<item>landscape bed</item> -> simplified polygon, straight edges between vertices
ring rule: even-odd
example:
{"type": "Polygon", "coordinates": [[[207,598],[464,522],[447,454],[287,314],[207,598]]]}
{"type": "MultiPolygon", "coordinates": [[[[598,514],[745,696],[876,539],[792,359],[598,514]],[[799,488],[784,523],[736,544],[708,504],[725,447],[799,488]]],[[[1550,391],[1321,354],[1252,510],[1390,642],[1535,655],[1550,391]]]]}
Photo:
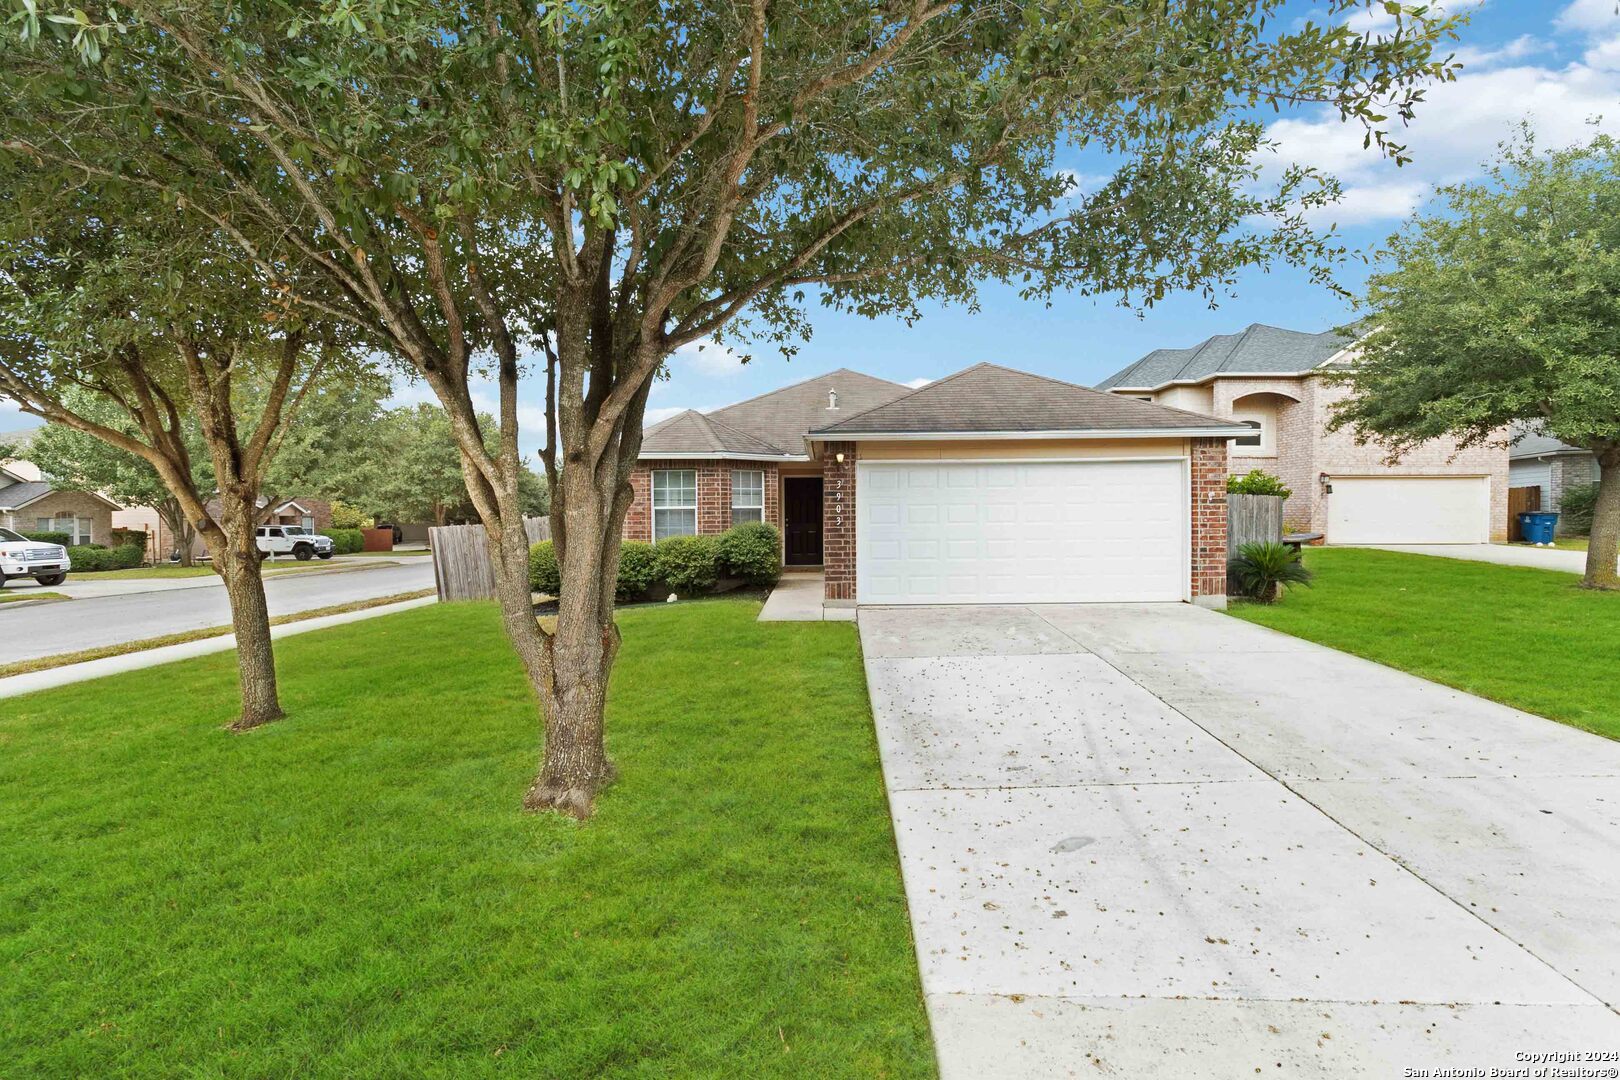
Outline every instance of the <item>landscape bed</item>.
{"type": "Polygon", "coordinates": [[[624,1075],[931,1076],[934,1067],[854,627],[840,624],[757,624],[757,602],[718,599],[624,612],[625,645],[609,698],[609,746],[622,774],[589,824],[518,811],[538,756],[535,711],[492,604],[437,605],[277,643],[287,719],[245,737],[223,733],[236,701],[234,656],[222,654],[0,702],[0,784],[12,797],[0,828],[0,1057],[18,1075],[624,1075]]]}
{"type": "Polygon", "coordinates": [[[1306,548],[1304,561],[1316,575],[1314,587],[1290,589],[1278,605],[1233,603],[1230,614],[1611,738],[1620,738],[1620,681],[1615,678],[1614,643],[1620,636],[1620,594],[1583,590],[1576,574],[1423,555],[1350,548],[1306,548]]]}

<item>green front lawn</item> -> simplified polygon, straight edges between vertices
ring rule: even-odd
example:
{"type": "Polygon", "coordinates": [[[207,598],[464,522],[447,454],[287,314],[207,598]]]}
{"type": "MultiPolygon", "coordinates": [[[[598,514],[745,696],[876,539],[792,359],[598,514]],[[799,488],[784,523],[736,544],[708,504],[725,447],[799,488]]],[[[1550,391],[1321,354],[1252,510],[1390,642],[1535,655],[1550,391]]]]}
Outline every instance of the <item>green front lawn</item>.
{"type": "Polygon", "coordinates": [[[846,623],[756,624],[758,603],[720,600],[629,610],[609,708],[609,744],[622,775],[588,825],[517,810],[538,753],[535,711],[491,605],[439,605],[278,642],[287,720],[247,736],[224,734],[235,697],[235,658],[224,653],[0,703],[0,1075],[391,1076],[929,1076],[934,1068],[854,627],[846,623]]]}
{"type": "Polygon", "coordinates": [[[1615,642],[1620,639],[1620,595],[1582,590],[1573,574],[1412,554],[1356,549],[1306,549],[1306,563],[1318,576],[1313,588],[1293,588],[1277,606],[1235,603],[1228,609],[1232,615],[1352,653],[1549,718],[1620,739],[1620,679],[1615,679],[1615,642]]]}

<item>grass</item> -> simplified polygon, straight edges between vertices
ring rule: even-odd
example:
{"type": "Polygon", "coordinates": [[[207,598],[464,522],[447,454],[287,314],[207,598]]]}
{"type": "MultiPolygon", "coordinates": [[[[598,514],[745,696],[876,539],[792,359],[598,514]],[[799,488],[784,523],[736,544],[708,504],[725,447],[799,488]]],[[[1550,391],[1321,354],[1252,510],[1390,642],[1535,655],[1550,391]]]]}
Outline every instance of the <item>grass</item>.
{"type": "Polygon", "coordinates": [[[1293,588],[1278,605],[1233,604],[1228,613],[1608,737],[1620,739],[1620,681],[1614,678],[1614,642],[1620,638],[1620,595],[1582,590],[1575,574],[1395,552],[1326,548],[1306,549],[1305,560],[1318,577],[1312,588],[1293,588]]]}
{"type": "Polygon", "coordinates": [[[588,825],[517,810],[539,750],[535,709],[491,604],[436,605],[278,644],[287,719],[247,736],[222,733],[235,705],[234,660],[227,653],[11,700],[0,723],[0,788],[12,796],[0,821],[0,1056],[6,1076],[903,1077],[932,1075],[933,1062],[853,625],[756,623],[757,603],[722,600],[629,610],[609,705],[609,745],[622,774],[588,825]]]}
{"type": "MultiPolygon", "coordinates": [[[[0,678],[132,653],[224,635],[232,632],[232,626],[224,625],[187,631],[0,665],[0,678]]],[[[357,611],[432,595],[435,589],[423,589],[322,607],[272,617],[269,624],[277,626],[324,616],[357,611]]],[[[19,598],[36,599],[42,594],[19,594],[19,598]]]]}
{"type": "Polygon", "coordinates": [[[23,601],[46,600],[65,600],[70,599],[66,594],[49,591],[35,591],[31,590],[14,592],[6,591],[0,591],[0,604],[23,601]]]}

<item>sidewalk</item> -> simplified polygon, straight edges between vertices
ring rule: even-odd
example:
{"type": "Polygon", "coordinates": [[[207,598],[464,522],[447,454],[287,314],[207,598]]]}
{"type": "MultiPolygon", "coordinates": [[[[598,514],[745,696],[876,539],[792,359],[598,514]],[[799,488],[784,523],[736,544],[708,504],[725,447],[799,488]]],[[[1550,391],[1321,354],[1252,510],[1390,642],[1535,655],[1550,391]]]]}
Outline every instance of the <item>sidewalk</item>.
{"type": "Polygon", "coordinates": [[[824,601],[824,579],[821,573],[790,572],[783,575],[763,606],[757,621],[855,621],[856,610],[853,606],[827,607],[824,601]]]}

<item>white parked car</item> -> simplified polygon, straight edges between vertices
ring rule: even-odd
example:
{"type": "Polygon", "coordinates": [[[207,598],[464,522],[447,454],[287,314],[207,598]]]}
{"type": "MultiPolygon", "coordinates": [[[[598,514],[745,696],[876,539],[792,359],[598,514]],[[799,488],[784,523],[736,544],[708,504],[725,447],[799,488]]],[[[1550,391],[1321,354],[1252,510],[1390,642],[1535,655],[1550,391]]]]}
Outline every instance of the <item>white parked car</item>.
{"type": "Polygon", "coordinates": [[[0,527],[0,585],[10,578],[33,577],[41,586],[56,586],[64,582],[72,565],[65,548],[59,545],[29,540],[9,528],[0,527]]]}
{"type": "Polygon", "coordinates": [[[330,538],[307,529],[302,526],[285,525],[258,526],[256,537],[256,546],[262,556],[269,556],[290,554],[300,561],[307,561],[314,556],[324,560],[332,558],[335,552],[334,542],[330,538]]]}

